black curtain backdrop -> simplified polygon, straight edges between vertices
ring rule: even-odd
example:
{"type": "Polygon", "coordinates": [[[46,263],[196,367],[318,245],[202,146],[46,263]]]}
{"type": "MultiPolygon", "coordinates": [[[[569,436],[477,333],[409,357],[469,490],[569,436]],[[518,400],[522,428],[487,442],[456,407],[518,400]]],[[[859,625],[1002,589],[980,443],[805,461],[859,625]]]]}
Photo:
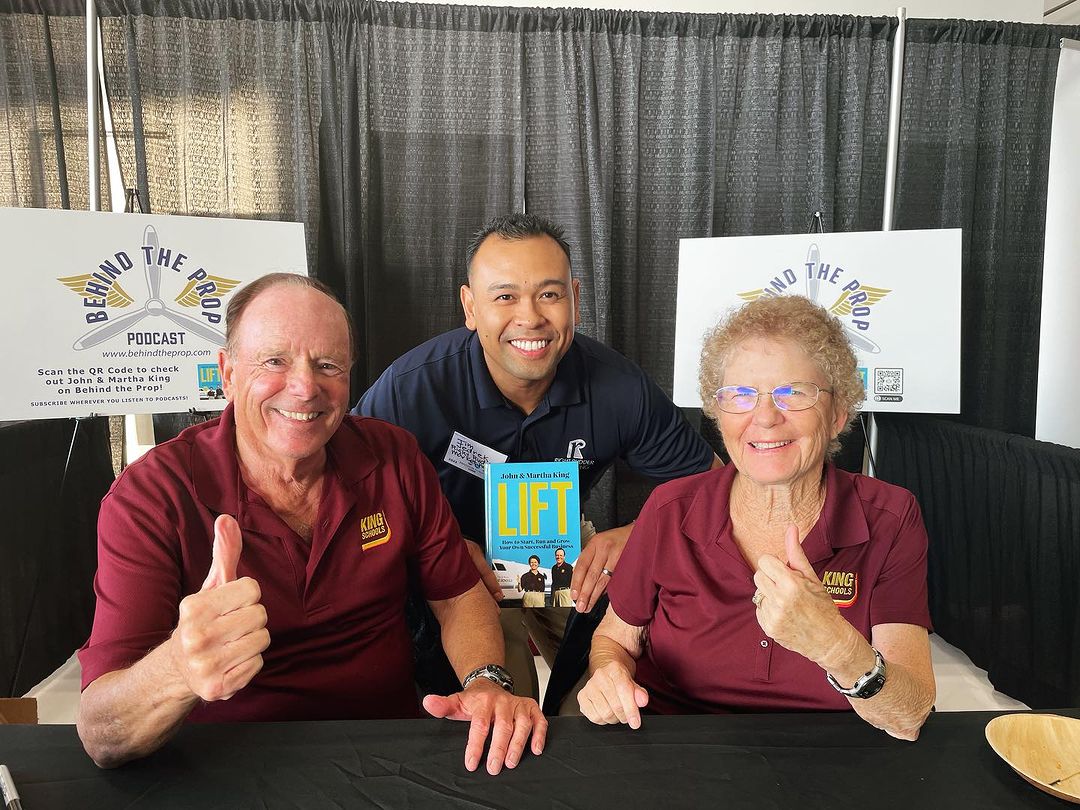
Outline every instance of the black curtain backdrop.
{"type": "Polygon", "coordinates": [[[963,228],[961,422],[1033,437],[1035,424],[1042,272],[1050,132],[1060,39],[1080,37],[1080,27],[1027,25],[949,20],[912,20],[908,26],[895,214],[897,228],[963,228]]]}
{"type": "Polygon", "coordinates": [[[813,211],[822,210],[829,230],[867,230],[880,226],[888,107],[889,49],[895,21],[847,17],[793,17],[659,14],[552,10],[536,13],[535,30],[526,35],[526,200],[528,209],[564,223],[579,250],[575,269],[583,281],[583,320],[597,337],[637,360],[669,392],[672,379],[679,238],[805,232],[813,211]]]}
{"type": "Polygon", "coordinates": [[[396,356],[430,336],[462,323],[457,289],[464,280],[463,252],[471,233],[493,214],[522,209],[524,189],[521,99],[522,13],[507,9],[350,2],[201,2],[197,0],[103,0],[100,4],[108,83],[119,129],[130,133],[120,154],[128,176],[136,177],[156,213],[192,213],[293,220],[306,224],[310,271],[336,289],[356,321],[360,346],[353,382],[357,396],[396,356]]]}
{"type": "MultiPolygon", "coordinates": [[[[583,330],[617,347],[669,387],[678,237],[800,231],[810,211],[822,209],[828,230],[874,229],[880,219],[889,51],[895,22],[851,17],[786,17],[430,6],[339,0],[332,2],[102,0],[103,46],[124,174],[157,212],[290,219],[305,222],[311,270],[338,289],[361,327],[362,351],[355,377],[357,395],[401,350],[460,322],[456,293],[467,236],[491,213],[525,207],[565,221],[575,242],[575,267],[585,285],[583,330]]],[[[1049,131],[1059,38],[1080,36],[1080,28],[959,21],[911,20],[908,29],[897,201],[897,227],[964,227],[963,422],[1027,435],[1033,432],[1044,208],[1049,131]]],[[[71,0],[0,0],[0,91],[8,125],[0,128],[0,192],[5,205],[81,206],[86,197],[81,6],[71,0]]]]}
{"type": "MultiPolygon", "coordinates": [[[[5,530],[0,536],[0,696],[20,696],[61,665],[88,636],[94,601],[92,581],[96,565],[96,520],[98,504],[112,480],[107,419],[82,421],[63,492],[60,485],[74,424],[72,419],[0,423],[0,508],[5,516],[5,530]]],[[[88,208],[85,78],[85,4],[72,0],[0,0],[0,207],[88,208]]],[[[14,274],[24,270],[8,263],[3,272],[14,274]]],[[[108,194],[108,180],[103,176],[103,196],[108,194]]]]}
{"type": "Polygon", "coordinates": [[[0,427],[0,512],[6,517],[0,541],[0,696],[21,696],[65,661],[88,637],[94,607],[93,578],[96,568],[96,525],[98,505],[113,480],[107,418],[81,420],[66,480],[61,490],[65,464],[74,429],[74,420],[49,420],[3,423],[0,427]]]}
{"type": "MultiPolygon", "coordinates": [[[[88,171],[86,126],[85,4],[76,0],[0,0],[0,207],[88,208],[88,171]]],[[[102,196],[108,195],[108,179],[102,173],[102,196]]],[[[106,153],[102,137],[100,153],[103,166],[106,153]]]]}
{"type": "MultiPolygon", "coordinates": [[[[311,270],[338,290],[360,327],[361,355],[354,376],[356,396],[402,351],[461,322],[456,290],[463,279],[462,252],[471,232],[493,213],[525,208],[565,222],[573,242],[575,271],[583,282],[583,329],[640,363],[665,389],[671,386],[677,244],[680,237],[802,232],[812,211],[823,210],[828,231],[877,229],[881,220],[890,56],[895,20],[849,17],[789,17],[438,6],[339,0],[330,2],[101,0],[105,62],[126,176],[136,179],[156,212],[283,218],[305,222],[311,270]]],[[[913,19],[908,26],[896,217],[898,228],[964,227],[963,422],[1030,435],[1033,429],[1042,239],[1050,117],[1060,36],[1078,36],[1078,28],[913,19]]]]}
{"type": "MultiPolygon", "coordinates": [[[[575,273],[582,281],[583,329],[635,360],[670,394],[672,383],[679,238],[805,232],[813,212],[821,210],[828,230],[870,230],[880,227],[887,132],[890,42],[896,21],[864,18],[662,14],[575,10],[537,11],[526,37],[526,205],[565,224],[575,247],[575,273]]],[[[618,465],[614,506],[606,506],[605,522],[622,524],[635,517],[650,488],[618,465]]],[[[845,465],[861,468],[861,432],[854,433],[845,465]]],[[[720,437],[707,419],[700,426],[719,451],[720,437]]]]}
{"type": "MultiPolygon", "coordinates": [[[[456,290],[464,277],[462,257],[469,235],[491,214],[524,208],[564,221],[575,244],[573,262],[584,287],[582,330],[614,345],[670,390],[678,237],[802,232],[812,211],[823,210],[827,231],[877,229],[881,215],[892,20],[845,17],[789,17],[491,8],[332,0],[100,0],[106,75],[124,174],[157,212],[287,219],[305,223],[310,270],[337,289],[359,325],[361,355],[353,378],[355,396],[402,350],[461,322],[456,290]]],[[[912,19],[909,23],[895,219],[898,228],[963,227],[962,406],[959,423],[1031,436],[1034,424],[1043,231],[1051,111],[1060,37],[1080,38],[1080,28],[912,19]]],[[[0,95],[8,127],[0,126],[0,204],[80,207],[82,83],[81,7],[70,0],[0,0],[0,95]]],[[[606,487],[600,524],[631,517],[642,493],[620,481],[617,500],[606,487]]],[[[967,492],[973,509],[996,503],[997,493],[967,492]]]]}
{"type": "Polygon", "coordinates": [[[462,6],[415,6],[400,4],[337,3],[328,5],[325,41],[331,72],[323,78],[324,115],[319,132],[321,213],[319,273],[343,295],[360,329],[360,360],[354,374],[358,394],[397,356],[431,336],[462,324],[458,290],[466,275],[463,256],[471,233],[494,214],[521,210],[524,189],[522,107],[522,14],[513,10],[462,6]]]}
{"type": "Polygon", "coordinates": [[[929,550],[929,591],[934,629],[986,670],[995,688],[1040,710],[1080,705],[1080,509],[1080,451],[936,418],[892,415],[879,419],[880,477],[910,489],[918,497],[931,539],[929,550]]]}

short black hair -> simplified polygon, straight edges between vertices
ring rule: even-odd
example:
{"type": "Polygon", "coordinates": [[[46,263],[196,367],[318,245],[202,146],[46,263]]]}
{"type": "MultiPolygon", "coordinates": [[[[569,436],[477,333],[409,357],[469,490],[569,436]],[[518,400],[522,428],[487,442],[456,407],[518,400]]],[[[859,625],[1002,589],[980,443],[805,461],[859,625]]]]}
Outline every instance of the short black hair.
{"type": "Polygon", "coordinates": [[[530,562],[535,559],[538,564],[538,566],[541,561],[538,555],[533,554],[529,556],[528,561],[530,562]]]}
{"type": "Polygon", "coordinates": [[[557,547],[559,548],[556,548],[554,553],[558,553],[558,552],[562,551],[565,557],[565,549],[561,547],[557,547]]]}
{"type": "Polygon", "coordinates": [[[475,233],[466,250],[466,269],[471,275],[471,266],[474,258],[480,247],[489,236],[494,235],[509,241],[515,241],[542,236],[550,237],[557,243],[566,256],[568,267],[571,263],[571,254],[570,243],[566,240],[564,229],[547,218],[533,214],[516,212],[506,215],[496,216],[475,233]]]}

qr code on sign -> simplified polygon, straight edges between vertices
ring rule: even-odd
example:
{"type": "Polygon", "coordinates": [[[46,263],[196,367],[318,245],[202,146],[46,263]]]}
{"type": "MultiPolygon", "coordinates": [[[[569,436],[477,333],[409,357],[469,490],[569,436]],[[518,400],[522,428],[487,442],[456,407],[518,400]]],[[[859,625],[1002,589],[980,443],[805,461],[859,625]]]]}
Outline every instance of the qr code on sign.
{"type": "Polygon", "coordinates": [[[903,369],[897,368],[875,368],[874,392],[877,394],[903,394],[903,369]]]}

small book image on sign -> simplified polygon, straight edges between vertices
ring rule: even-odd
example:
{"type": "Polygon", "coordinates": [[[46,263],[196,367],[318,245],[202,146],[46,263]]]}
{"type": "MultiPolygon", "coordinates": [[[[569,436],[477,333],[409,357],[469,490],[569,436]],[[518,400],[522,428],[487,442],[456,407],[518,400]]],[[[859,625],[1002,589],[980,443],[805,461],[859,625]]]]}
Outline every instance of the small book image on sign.
{"type": "Polygon", "coordinates": [[[504,606],[542,607],[547,606],[570,607],[570,579],[581,550],[581,520],[578,465],[574,462],[535,462],[531,463],[490,463],[485,466],[485,506],[488,560],[502,589],[504,606]]]}

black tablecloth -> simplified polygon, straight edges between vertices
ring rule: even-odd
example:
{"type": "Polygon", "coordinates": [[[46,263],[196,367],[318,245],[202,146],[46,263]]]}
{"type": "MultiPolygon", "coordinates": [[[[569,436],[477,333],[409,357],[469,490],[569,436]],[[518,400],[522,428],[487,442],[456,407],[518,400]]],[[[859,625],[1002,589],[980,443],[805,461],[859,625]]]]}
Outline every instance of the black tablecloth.
{"type": "Polygon", "coordinates": [[[852,715],[734,715],[707,717],[648,717],[638,732],[621,727],[597,727],[580,718],[553,718],[546,752],[540,757],[527,756],[517,768],[492,777],[483,772],[469,774],[463,767],[465,724],[433,720],[189,726],[156,755],[113,771],[99,771],[84,754],[72,726],[0,726],[0,761],[10,765],[27,810],[54,808],[277,808],[371,807],[388,808],[657,808],[710,807],[757,810],[777,808],[900,808],[907,810],[938,808],[1064,808],[1065,803],[1037,791],[1013,773],[985,742],[984,727],[995,713],[939,713],[931,717],[917,743],[895,741],[852,715]]]}

